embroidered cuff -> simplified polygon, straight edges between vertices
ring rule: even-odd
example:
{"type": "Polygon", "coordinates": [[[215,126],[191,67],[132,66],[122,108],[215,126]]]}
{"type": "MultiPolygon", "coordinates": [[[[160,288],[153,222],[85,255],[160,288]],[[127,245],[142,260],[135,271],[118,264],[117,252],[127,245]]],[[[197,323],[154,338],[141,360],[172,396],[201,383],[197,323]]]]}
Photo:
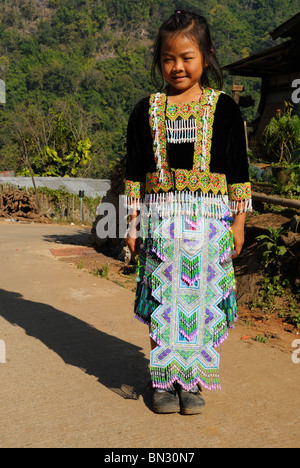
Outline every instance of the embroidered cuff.
{"type": "Polygon", "coordinates": [[[252,212],[251,185],[249,181],[245,183],[229,184],[228,189],[229,200],[231,211],[235,214],[239,212],[252,212]]]}
{"type": "Polygon", "coordinates": [[[125,180],[125,187],[124,206],[128,209],[129,213],[131,213],[141,209],[141,202],[145,195],[145,184],[142,183],[129,180],[125,180]]]}
{"type": "Polygon", "coordinates": [[[251,199],[251,185],[249,181],[245,183],[228,184],[228,192],[229,200],[234,201],[238,201],[247,200],[251,199]]]}
{"type": "Polygon", "coordinates": [[[145,194],[145,184],[144,184],[140,182],[136,182],[129,180],[125,180],[125,194],[127,197],[139,199],[143,198],[145,194]]]}

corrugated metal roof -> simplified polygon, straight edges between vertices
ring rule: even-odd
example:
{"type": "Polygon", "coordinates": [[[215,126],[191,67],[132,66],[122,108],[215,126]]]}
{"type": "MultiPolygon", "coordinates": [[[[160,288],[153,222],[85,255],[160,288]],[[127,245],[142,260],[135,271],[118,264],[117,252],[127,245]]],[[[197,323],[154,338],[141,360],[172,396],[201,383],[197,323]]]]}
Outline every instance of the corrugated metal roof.
{"type": "MultiPolygon", "coordinates": [[[[49,177],[35,177],[35,182],[37,187],[46,187],[53,190],[62,189],[70,193],[78,195],[80,190],[84,191],[86,196],[94,198],[99,196],[104,197],[111,186],[111,180],[99,179],[75,178],[49,177]]],[[[31,177],[0,177],[0,185],[8,184],[16,186],[20,188],[33,188],[31,177]]]]}

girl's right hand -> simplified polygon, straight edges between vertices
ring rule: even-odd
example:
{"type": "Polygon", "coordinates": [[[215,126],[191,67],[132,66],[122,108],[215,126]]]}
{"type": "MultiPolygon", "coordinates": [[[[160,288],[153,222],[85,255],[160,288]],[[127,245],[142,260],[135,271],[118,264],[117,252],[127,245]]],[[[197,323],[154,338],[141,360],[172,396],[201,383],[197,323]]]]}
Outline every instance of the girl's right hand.
{"type": "Polygon", "coordinates": [[[127,237],[127,244],[129,248],[129,249],[133,254],[138,255],[140,254],[140,239],[138,238],[129,237],[131,236],[129,234],[127,237]]]}
{"type": "Polygon", "coordinates": [[[139,223],[139,211],[136,211],[131,213],[131,219],[128,232],[127,239],[127,244],[131,252],[135,255],[139,255],[140,253],[140,240],[139,236],[137,232],[137,227],[139,223]]]}

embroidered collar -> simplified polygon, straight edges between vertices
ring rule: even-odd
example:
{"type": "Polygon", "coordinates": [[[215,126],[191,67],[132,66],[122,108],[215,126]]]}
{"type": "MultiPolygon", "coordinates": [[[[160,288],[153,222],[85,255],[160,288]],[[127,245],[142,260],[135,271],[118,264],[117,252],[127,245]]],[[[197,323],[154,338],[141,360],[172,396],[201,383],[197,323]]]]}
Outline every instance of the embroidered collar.
{"type": "MultiPolygon", "coordinates": [[[[211,144],[213,128],[214,115],[216,107],[221,91],[217,91],[210,88],[205,88],[198,104],[198,111],[196,114],[196,119],[197,135],[195,139],[195,147],[193,168],[202,171],[209,171],[211,152],[211,144]]],[[[156,171],[160,173],[160,181],[162,181],[164,176],[164,171],[170,171],[167,155],[167,138],[166,117],[167,97],[167,93],[157,93],[151,95],[150,100],[149,118],[153,139],[153,143],[156,167],[156,171]]]]}

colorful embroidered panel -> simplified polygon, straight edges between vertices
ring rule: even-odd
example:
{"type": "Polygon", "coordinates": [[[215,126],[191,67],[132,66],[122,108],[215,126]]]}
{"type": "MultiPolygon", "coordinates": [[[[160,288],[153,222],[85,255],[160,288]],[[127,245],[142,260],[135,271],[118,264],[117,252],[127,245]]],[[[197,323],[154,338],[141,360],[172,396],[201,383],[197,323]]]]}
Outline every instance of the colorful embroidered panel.
{"type": "Polygon", "coordinates": [[[225,174],[210,173],[211,150],[214,116],[218,100],[221,93],[210,88],[205,88],[200,102],[193,102],[182,104],[167,104],[167,94],[159,93],[151,95],[150,100],[149,121],[153,139],[153,146],[157,172],[147,173],[145,177],[145,184],[128,180],[125,181],[126,206],[131,209],[139,210],[145,194],[154,194],[189,191],[218,196],[225,196],[229,194],[231,213],[247,211],[252,211],[251,196],[251,186],[249,182],[227,185],[225,174]],[[177,143],[194,142],[194,164],[192,170],[180,169],[173,169],[168,166],[167,149],[167,141],[177,143]],[[243,200],[244,204],[238,203],[243,200]]]}
{"type": "MultiPolygon", "coordinates": [[[[164,259],[152,274],[158,287],[151,292],[158,306],[151,314],[151,335],[158,345],[151,354],[150,373],[154,387],[167,388],[176,381],[187,390],[199,383],[209,389],[220,389],[219,366],[219,356],[215,349],[228,336],[228,328],[226,315],[218,305],[227,299],[226,307],[232,311],[234,321],[234,300],[232,294],[234,290],[234,278],[230,252],[225,254],[230,247],[229,227],[226,223],[216,219],[202,218],[197,228],[187,221],[186,216],[167,218],[160,223],[153,233],[153,243],[157,239],[159,243],[160,257],[164,259]],[[222,250],[224,258],[219,257],[222,250]]],[[[224,204],[224,218],[228,211],[224,204]]]]}
{"type": "Polygon", "coordinates": [[[199,103],[191,104],[173,104],[167,107],[167,96],[164,92],[151,95],[150,102],[149,120],[153,138],[154,146],[155,161],[157,170],[160,174],[161,179],[164,172],[169,170],[167,158],[167,136],[166,117],[171,120],[176,120],[183,115],[186,118],[191,116],[192,112],[195,112],[197,131],[197,136],[195,144],[194,161],[193,167],[199,171],[209,171],[211,152],[211,146],[214,116],[218,100],[221,93],[210,88],[203,89],[203,94],[199,103]]]}
{"type": "Polygon", "coordinates": [[[191,143],[196,143],[198,137],[196,116],[199,112],[200,103],[194,101],[184,104],[167,104],[166,117],[167,142],[172,144],[191,143]]]}
{"type": "Polygon", "coordinates": [[[146,188],[145,190],[147,194],[154,193],[161,191],[167,192],[171,190],[176,190],[181,191],[186,189],[193,192],[198,191],[205,193],[205,194],[211,192],[216,195],[218,194],[225,195],[227,194],[227,189],[226,176],[223,174],[204,172],[202,172],[194,168],[191,171],[183,169],[172,170],[172,172],[164,171],[164,175],[162,180],[160,180],[160,172],[148,173],[146,175],[146,188]]]}
{"type": "Polygon", "coordinates": [[[129,180],[125,180],[125,194],[127,197],[136,198],[143,198],[145,194],[145,184],[139,183],[141,182],[136,182],[129,180]]]}
{"type": "Polygon", "coordinates": [[[187,121],[189,119],[196,116],[199,112],[201,106],[201,102],[193,101],[191,101],[191,102],[179,104],[167,104],[167,109],[166,114],[167,118],[173,121],[180,119],[187,121]]]}
{"type": "Polygon", "coordinates": [[[247,200],[251,199],[251,183],[249,182],[245,182],[247,183],[228,184],[228,191],[229,199],[232,201],[238,201],[247,200]]]}

